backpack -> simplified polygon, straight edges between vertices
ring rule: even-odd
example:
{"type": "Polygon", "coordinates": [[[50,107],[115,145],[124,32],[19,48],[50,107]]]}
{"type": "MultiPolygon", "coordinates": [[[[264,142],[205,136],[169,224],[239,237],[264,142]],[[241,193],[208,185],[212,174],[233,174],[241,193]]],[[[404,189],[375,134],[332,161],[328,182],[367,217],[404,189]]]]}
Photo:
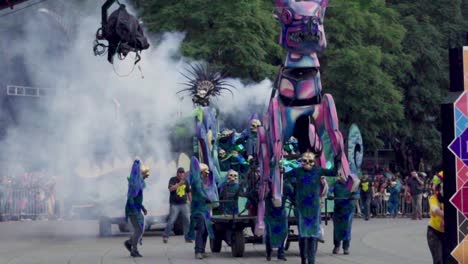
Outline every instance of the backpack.
{"type": "Polygon", "coordinates": [[[141,58],[139,54],[141,51],[149,48],[149,44],[147,39],[144,35],[143,30],[136,18],[128,13],[125,6],[121,4],[120,7],[111,14],[107,20],[104,16],[102,22],[103,26],[98,31],[96,35],[96,40],[94,48],[95,55],[101,55],[105,53],[105,49],[108,48],[108,60],[112,65],[114,55],[117,54],[120,59],[124,59],[129,52],[135,52],[137,56],[136,55],[135,65],[139,62],[141,58]],[[107,40],[110,44],[107,46],[98,42],[98,40],[107,40]]]}

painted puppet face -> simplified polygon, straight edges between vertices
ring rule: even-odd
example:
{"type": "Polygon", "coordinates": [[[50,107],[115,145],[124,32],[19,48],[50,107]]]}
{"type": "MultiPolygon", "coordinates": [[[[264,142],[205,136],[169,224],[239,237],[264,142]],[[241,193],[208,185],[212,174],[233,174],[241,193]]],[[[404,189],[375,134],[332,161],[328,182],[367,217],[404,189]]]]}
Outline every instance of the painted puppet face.
{"type": "Polygon", "coordinates": [[[141,174],[143,178],[144,179],[148,178],[150,174],[150,172],[149,174],[150,170],[149,167],[142,165],[141,168],[141,174]]]}
{"type": "Polygon", "coordinates": [[[237,172],[233,170],[229,170],[228,175],[228,179],[230,183],[233,183],[237,181],[238,179],[238,174],[237,172]]]}
{"type": "Polygon", "coordinates": [[[225,158],[226,156],[226,151],[224,149],[220,149],[219,153],[218,153],[220,158],[225,158]]]}
{"type": "Polygon", "coordinates": [[[251,122],[250,127],[252,132],[256,133],[258,129],[258,127],[262,126],[261,125],[261,121],[257,119],[253,119],[251,122]]]}
{"type": "Polygon", "coordinates": [[[315,164],[315,159],[316,157],[314,153],[310,152],[307,152],[303,153],[301,158],[302,166],[304,169],[305,170],[311,170],[315,164]]]}
{"type": "Polygon", "coordinates": [[[276,12],[276,16],[281,24],[282,26],[280,44],[291,52],[305,53],[320,52],[326,48],[327,44],[323,23],[325,14],[326,7],[328,4],[328,0],[275,0],[276,12]]]}

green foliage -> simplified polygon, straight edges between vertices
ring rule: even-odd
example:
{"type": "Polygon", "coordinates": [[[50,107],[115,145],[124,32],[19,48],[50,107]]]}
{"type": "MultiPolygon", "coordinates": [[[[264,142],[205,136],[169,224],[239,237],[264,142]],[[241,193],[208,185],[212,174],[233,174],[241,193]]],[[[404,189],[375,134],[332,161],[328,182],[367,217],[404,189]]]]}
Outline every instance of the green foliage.
{"type": "Polygon", "coordinates": [[[182,52],[184,56],[204,60],[216,67],[227,69],[231,76],[250,80],[259,81],[267,77],[274,78],[277,70],[276,65],[280,64],[283,55],[281,47],[277,44],[275,38],[278,34],[277,24],[272,15],[272,3],[260,0],[244,0],[234,1],[216,0],[212,1],[202,0],[180,1],[153,1],[143,2],[143,18],[151,31],[160,33],[170,31],[186,32],[186,38],[182,45],[182,52]]]}
{"type": "Polygon", "coordinates": [[[403,73],[395,82],[405,89],[404,105],[406,122],[402,123],[397,136],[398,140],[416,152],[418,156],[424,157],[429,164],[437,165],[441,163],[441,148],[440,133],[438,129],[440,113],[440,104],[448,89],[449,80],[448,53],[448,48],[462,46],[463,33],[467,26],[467,20],[462,17],[461,0],[445,0],[429,2],[420,0],[391,0],[391,6],[401,14],[401,22],[405,27],[407,31],[403,44],[407,62],[411,64],[411,69],[403,73]]]}
{"type": "Polygon", "coordinates": [[[330,93],[335,97],[338,113],[343,126],[347,127],[352,123],[359,124],[367,149],[375,149],[382,146],[381,136],[389,134],[396,130],[402,121],[403,117],[403,95],[401,89],[395,85],[395,78],[400,74],[401,70],[409,67],[404,63],[401,44],[405,34],[405,30],[402,25],[398,23],[398,13],[386,6],[384,0],[360,1],[336,0],[328,11],[325,23],[328,34],[329,47],[321,59],[323,67],[322,71],[324,92],[330,93]]]}

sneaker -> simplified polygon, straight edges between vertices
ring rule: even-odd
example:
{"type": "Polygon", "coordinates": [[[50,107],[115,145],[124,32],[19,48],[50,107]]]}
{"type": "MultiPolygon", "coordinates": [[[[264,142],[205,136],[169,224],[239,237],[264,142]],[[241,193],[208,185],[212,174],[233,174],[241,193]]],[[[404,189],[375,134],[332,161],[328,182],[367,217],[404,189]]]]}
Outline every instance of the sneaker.
{"type": "Polygon", "coordinates": [[[344,255],[349,255],[349,249],[344,249],[344,253],[343,251],[344,255]]]}
{"type": "Polygon", "coordinates": [[[203,259],[203,255],[200,253],[196,253],[195,256],[196,259],[201,259],[199,260],[203,259]]]}
{"type": "Polygon", "coordinates": [[[193,243],[193,240],[187,239],[185,239],[185,242],[188,243],[193,243]]]}
{"type": "Polygon", "coordinates": [[[131,244],[129,240],[126,240],[124,243],[125,248],[131,253],[132,252],[131,248],[131,244]]]}
{"type": "Polygon", "coordinates": [[[210,256],[209,253],[203,252],[205,253],[202,253],[203,258],[208,258],[210,256]]]}
{"type": "Polygon", "coordinates": [[[331,252],[334,254],[338,254],[339,252],[339,247],[334,247],[333,251],[331,252]]]}
{"type": "Polygon", "coordinates": [[[168,237],[163,237],[163,243],[167,244],[168,242],[168,237]]]}
{"type": "Polygon", "coordinates": [[[131,252],[131,256],[134,257],[142,257],[142,255],[137,251],[133,251],[135,252],[131,252]]]}
{"type": "Polygon", "coordinates": [[[267,255],[266,258],[267,261],[271,261],[271,256],[269,255],[267,255]]]}
{"type": "Polygon", "coordinates": [[[279,260],[287,261],[286,257],[283,255],[279,255],[278,257],[278,261],[279,260]]]}

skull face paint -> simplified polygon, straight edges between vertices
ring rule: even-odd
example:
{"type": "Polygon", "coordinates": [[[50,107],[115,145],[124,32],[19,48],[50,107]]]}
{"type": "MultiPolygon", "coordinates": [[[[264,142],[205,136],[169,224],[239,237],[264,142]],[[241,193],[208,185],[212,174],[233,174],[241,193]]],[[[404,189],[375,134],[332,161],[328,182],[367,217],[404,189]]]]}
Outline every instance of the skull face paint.
{"type": "Polygon", "coordinates": [[[218,154],[219,156],[219,158],[224,159],[226,156],[226,151],[223,149],[221,149],[218,154]]]}
{"type": "Polygon", "coordinates": [[[310,152],[306,152],[302,154],[301,161],[302,166],[304,170],[312,170],[312,169],[315,164],[315,160],[316,156],[314,153],[310,152]]]}
{"type": "Polygon", "coordinates": [[[232,183],[236,182],[238,179],[238,174],[237,172],[233,170],[229,170],[227,175],[228,179],[229,182],[232,183]]]}
{"type": "Polygon", "coordinates": [[[251,132],[256,133],[258,129],[261,125],[261,121],[257,119],[253,119],[250,124],[250,126],[251,132]]]}

